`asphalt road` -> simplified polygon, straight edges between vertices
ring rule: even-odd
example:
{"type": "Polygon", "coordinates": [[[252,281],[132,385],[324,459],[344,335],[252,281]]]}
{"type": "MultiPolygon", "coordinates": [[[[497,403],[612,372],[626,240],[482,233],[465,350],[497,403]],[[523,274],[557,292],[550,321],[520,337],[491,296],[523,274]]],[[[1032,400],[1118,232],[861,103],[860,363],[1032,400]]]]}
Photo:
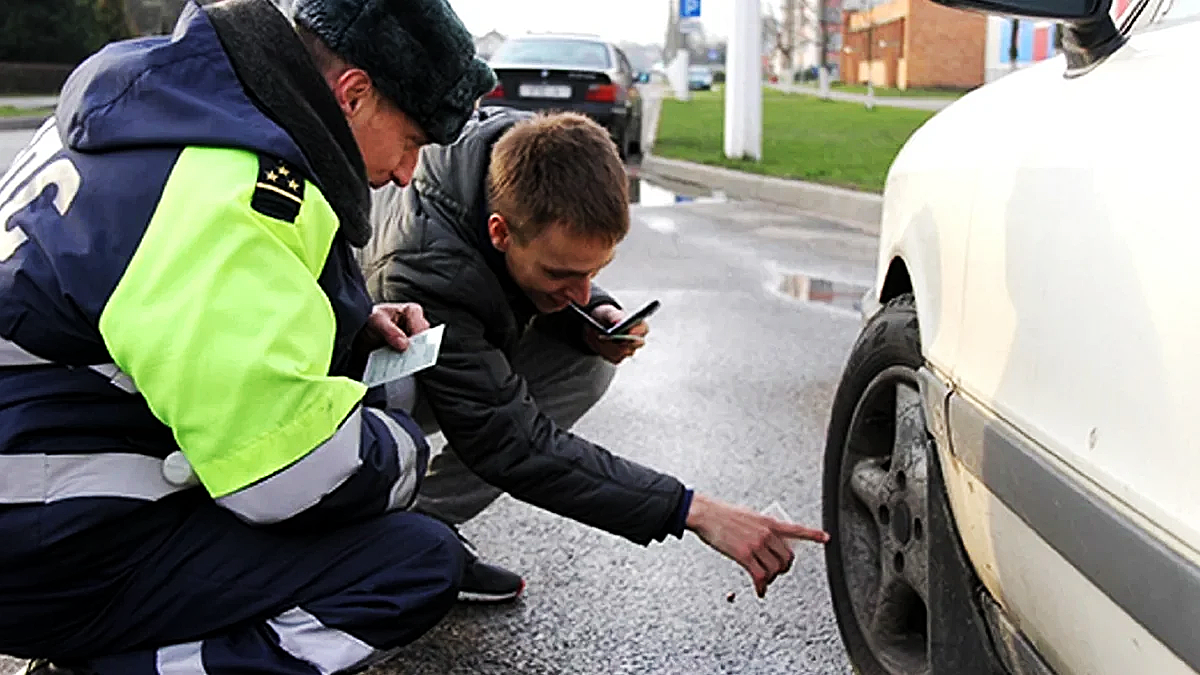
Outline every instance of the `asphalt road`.
{"type": "Polygon", "coordinates": [[[14,131],[0,130],[0,176],[7,170],[9,165],[21,149],[33,136],[35,130],[18,130],[14,131]]]}
{"type": "MultiPolygon", "coordinates": [[[[671,473],[703,493],[760,509],[776,503],[796,521],[819,523],[820,462],[828,405],[858,325],[852,298],[872,278],[875,238],[853,229],[767,205],[706,200],[678,203],[672,193],[641,183],[632,231],[598,281],[631,307],[657,297],[663,307],[653,319],[649,344],[622,368],[606,398],[580,422],[576,431],[617,453],[671,473]],[[796,272],[843,283],[810,282],[796,272]],[[834,301],[795,300],[788,292],[834,301]]],[[[850,672],[830,608],[820,549],[802,544],[793,572],[777,581],[763,601],[755,598],[748,575],[691,535],[643,548],[505,497],[463,530],[489,559],[523,573],[529,590],[519,603],[502,607],[457,607],[444,622],[371,675],[655,673],[665,675],[743,674],[844,674],[850,672]]],[[[0,148],[7,152],[14,135],[0,133],[0,148]]]]}

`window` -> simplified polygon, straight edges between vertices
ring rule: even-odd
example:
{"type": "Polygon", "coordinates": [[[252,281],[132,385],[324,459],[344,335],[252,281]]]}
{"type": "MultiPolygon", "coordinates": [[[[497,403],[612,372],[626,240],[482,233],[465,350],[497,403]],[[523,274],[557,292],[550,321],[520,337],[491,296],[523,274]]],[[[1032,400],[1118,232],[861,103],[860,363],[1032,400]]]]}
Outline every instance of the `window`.
{"type": "Polygon", "coordinates": [[[609,69],[612,65],[608,47],[604,43],[584,40],[558,39],[518,39],[505,42],[497,51],[492,59],[493,63],[525,64],[540,66],[573,67],[601,69],[609,69]]]}
{"type": "Polygon", "coordinates": [[[633,70],[624,52],[619,49],[615,49],[617,54],[621,70],[625,73],[631,75],[633,70]]]}

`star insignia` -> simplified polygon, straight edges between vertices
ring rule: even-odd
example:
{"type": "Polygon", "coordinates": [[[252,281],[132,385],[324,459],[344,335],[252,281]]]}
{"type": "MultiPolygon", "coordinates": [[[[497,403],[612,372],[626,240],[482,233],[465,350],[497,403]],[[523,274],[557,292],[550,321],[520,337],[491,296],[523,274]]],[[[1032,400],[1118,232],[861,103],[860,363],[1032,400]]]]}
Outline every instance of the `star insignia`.
{"type": "Polygon", "coordinates": [[[302,173],[279,158],[266,155],[259,155],[259,170],[250,206],[257,212],[276,219],[294,223],[299,214],[303,201],[305,186],[302,173]]]}

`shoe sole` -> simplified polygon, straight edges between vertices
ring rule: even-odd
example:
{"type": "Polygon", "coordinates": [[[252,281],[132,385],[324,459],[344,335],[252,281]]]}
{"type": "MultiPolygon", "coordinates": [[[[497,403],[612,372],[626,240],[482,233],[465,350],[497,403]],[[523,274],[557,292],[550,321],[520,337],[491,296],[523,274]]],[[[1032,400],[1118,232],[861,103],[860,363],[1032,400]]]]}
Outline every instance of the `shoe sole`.
{"type": "Polygon", "coordinates": [[[458,600],[461,602],[479,604],[494,604],[512,601],[518,598],[522,594],[525,589],[525,583],[522,581],[520,588],[513,592],[505,594],[493,594],[463,591],[458,592],[458,600]]]}

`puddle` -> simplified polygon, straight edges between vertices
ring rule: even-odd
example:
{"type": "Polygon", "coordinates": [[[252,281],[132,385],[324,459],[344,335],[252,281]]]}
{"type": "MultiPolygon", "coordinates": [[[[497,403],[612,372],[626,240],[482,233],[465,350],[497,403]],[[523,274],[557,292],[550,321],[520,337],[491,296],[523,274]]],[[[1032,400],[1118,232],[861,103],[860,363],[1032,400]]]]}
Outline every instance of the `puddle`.
{"type": "Polygon", "coordinates": [[[726,196],[721,191],[713,192],[699,186],[669,183],[660,179],[651,180],[631,170],[628,174],[630,203],[650,207],[658,207],[689,203],[710,203],[727,201],[726,196]]]}
{"type": "Polygon", "coordinates": [[[785,296],[807,302],[824,304],[851,312],[860,312],[863,295],[868,291],[868,286],[834,281],[801,273],[785,273],[781,275],[777,290],[785,296]]]}

